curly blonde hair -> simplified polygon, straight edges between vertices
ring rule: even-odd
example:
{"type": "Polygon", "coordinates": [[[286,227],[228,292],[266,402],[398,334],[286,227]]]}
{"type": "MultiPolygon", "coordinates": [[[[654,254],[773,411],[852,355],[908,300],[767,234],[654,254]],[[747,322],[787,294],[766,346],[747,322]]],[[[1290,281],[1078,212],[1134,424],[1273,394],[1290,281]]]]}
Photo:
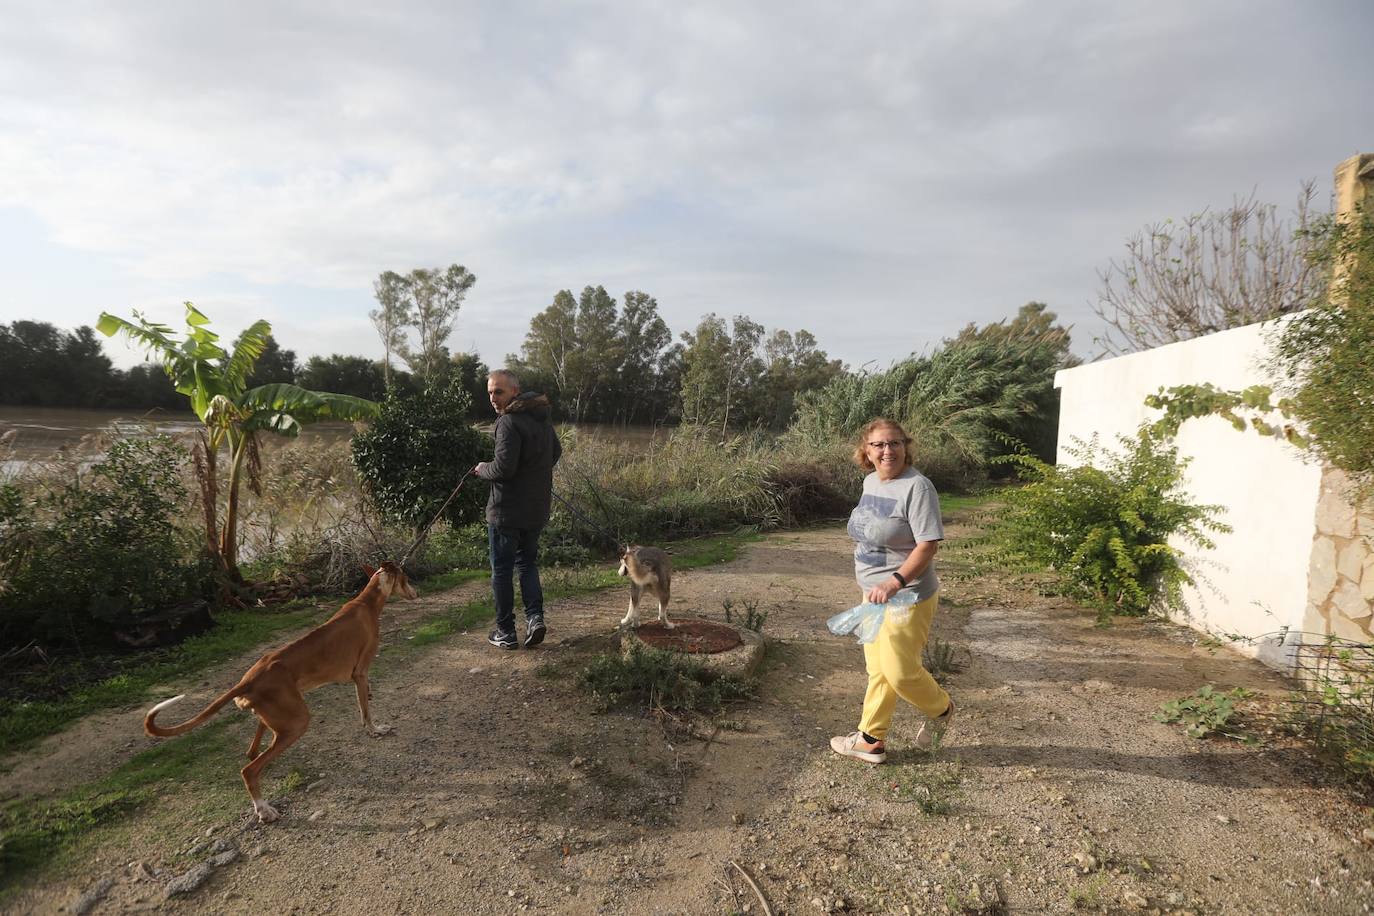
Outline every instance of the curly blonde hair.
{"type": "Polygon", "coordinates": [[[869,422],[859,431],[855,449],[851,458],[857,466],[866,471],[876,470],[874,464],[869,460],[867,450],[867,442],[870,435],[878,429],[889,428],[896,431],[904,443],[903,455],[904,459],[904,467],[911,467],[913,463],[911,445],[913,441],[901,424],[894,420],[882,416],[869,422]]]}

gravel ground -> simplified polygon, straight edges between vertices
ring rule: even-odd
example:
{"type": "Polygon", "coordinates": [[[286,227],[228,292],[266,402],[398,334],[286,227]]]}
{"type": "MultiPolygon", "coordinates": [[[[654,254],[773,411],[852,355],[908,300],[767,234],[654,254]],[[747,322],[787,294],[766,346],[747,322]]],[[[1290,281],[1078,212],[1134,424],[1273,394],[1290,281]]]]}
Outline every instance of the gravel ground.
{"type": "MultiPolygon", "coordinates": [[[[763,913],[753,882],[774,913],[1043,913],[1047,912],[1360,913],[1374,905],[1371,815],[1294,740],[1259,729],[1259,744],[1195,740],[1150,718],[1159,705],[1211,682],[1281,700],[1288,688],[1280,677],[1228,650],[1203,650],[1188,631],[1157,621],[1128,621],[1100,630],[1085,610],[988,581],[947,579],[934,636],[952,645],[963,670],[942,677],[959,702],[959,718],[934,758],[903,747],[918,725],[913,710],[899,709],[887,765],[871,767],[830,754],[827,738],[855,727],[864,683],[861,649],[824,631],[824,619],[855,600],[847,542],[840,527],[771,536],[729,564],[683,573],[674,584],[673,616],[721,616],[725,599],[758,601],[770,642],[759,699],[690,731],[669,718],[594,712],[570,676],[581,662],[618,644],[610,631],[624,610],[618,590],[558,603],[549,609],[550,640],[537,651],[499,652],[476,630],[385,668],[373,680],[375,718],[397,729],[383,741],[361,735],[350,686],[312,693],[312,730],[268,772],[269,793],[293,766],[304,775],[277,824],[259,827],[246,815],[215,815],[202,787],[181,785],[62,873],[48,874],[7,902],[14,912],[397,913],[763,913]]],[[[39,747],[34,761],[6,775],[8,794],[49,790],[92,775],[137,749],[139,710],[96,717],[39,747]]],[[[211,697],[238,673],[227,669],[207,676],[198,696],[211,697]]],[[[231,726],[246,748],[254,727],[245,716],[231,726]]],[[[223,761],[223,780],[237,786],[238,755],[223,761]]],[[[404,616],[391,616],[391,641],[404,639],[404,616]]]]}

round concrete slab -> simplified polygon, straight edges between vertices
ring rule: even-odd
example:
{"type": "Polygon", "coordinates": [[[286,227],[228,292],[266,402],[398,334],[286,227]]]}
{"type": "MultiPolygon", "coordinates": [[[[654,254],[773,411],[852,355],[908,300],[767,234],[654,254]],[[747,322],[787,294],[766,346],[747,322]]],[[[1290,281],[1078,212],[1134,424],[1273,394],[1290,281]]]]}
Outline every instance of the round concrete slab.
{"type": "Polygon", "coordinates": [[[635,645],[683,654],[709,667],[737,676],[746,677],[752,673],[761,659],[765,640],[759,633],[717,622],[694,618],[675,619],[673,629],[667,629],[658,621],[646,622],[635,630],[628,630],[623,633],[621,641],[622,651],[627,653],[635,645]]]}

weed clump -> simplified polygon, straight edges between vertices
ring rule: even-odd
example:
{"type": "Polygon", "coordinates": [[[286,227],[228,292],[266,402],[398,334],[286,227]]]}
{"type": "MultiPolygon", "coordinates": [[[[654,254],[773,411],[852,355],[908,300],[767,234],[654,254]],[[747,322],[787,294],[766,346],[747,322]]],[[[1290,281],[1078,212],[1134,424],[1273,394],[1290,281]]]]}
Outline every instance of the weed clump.
{"type": "Polygon", "coordinates": [[[1237,713],[1237,703],[1252,696],[1253,692],[1239,687],[1229,691],[1217,691],[1212,684],[1200,688],[1193,694],[1163,704],[1153,718],[1164,723],[1180,723],[1191,737],[1202,738],[1218,734],[1247,741],[1247,736],[1236,727],[1234,720],[1237,713]]]}
{"type": "Polygon", "coordinates": [[[756,686],[753,682],[720,672],[702,663],[672,652],[635,645],[624,655],[604,655],[592,661],[578,676],[578,685],[593,697],[600,709],[605,710],[619,706],[638,706],[648,710],[709,714],[717,713],[730,704],[750,698],[755,694],[756,686]]]}

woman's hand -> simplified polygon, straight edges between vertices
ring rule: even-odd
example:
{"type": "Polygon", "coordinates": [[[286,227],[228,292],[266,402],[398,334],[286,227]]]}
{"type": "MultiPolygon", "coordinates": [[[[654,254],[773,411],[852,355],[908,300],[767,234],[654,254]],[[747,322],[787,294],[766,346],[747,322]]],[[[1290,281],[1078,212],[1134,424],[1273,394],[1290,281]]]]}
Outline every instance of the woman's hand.
{"type": "Polygon", "coordinates": [[[881,583],[870,588],[865,594],[865,600],[870,603],[877,604],[886,604],[901,587],[894,577],[890,576],[881,583]]]}

